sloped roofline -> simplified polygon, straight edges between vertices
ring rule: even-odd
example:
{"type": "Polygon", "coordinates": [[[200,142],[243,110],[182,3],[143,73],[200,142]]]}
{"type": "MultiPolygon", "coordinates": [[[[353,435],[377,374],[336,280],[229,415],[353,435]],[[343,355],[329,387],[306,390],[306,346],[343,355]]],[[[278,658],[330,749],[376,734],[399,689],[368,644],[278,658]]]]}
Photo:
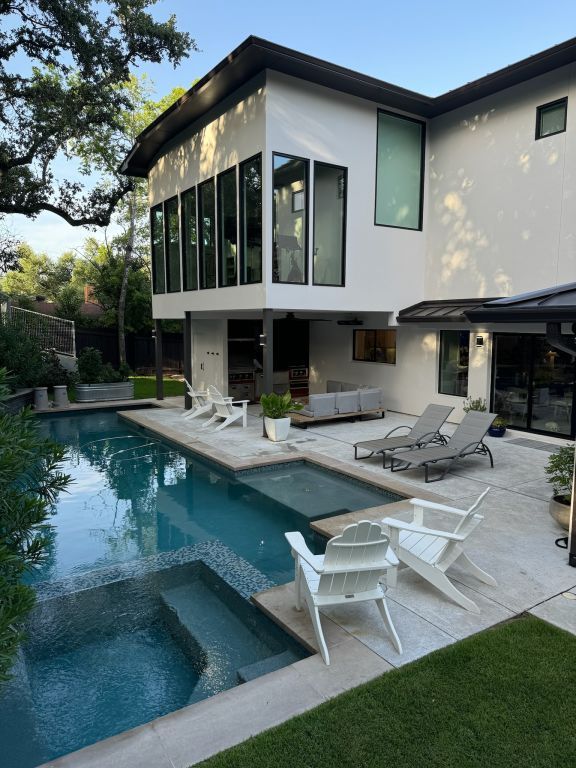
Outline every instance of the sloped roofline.
{"type": "Polygon", "coordinates": [[[163,113],[138,136],[130,152],[121,165],[120,171],[127,175],[146,177],[149,169],[164,145],[189,125],[200,118],[245,83],[263,70],[270,69],[345,93],[427,118],[435,117],[570,63],[576,61],[576,37],[438,96],[430,97],[357,72],[251,35],[163,113]]]}

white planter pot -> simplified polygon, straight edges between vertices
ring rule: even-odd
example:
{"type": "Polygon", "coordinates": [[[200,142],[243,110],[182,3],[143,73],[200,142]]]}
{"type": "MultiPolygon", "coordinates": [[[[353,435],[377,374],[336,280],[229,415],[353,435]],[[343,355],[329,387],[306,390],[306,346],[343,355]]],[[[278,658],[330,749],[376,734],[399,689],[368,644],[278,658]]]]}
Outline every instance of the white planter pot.
{"type": "Polygon", "coordinates": [[[290,417],[279,419],[273,419],[268,417],[264,417],[265,427],[269,440],[276,442],[286,440],[288,435],[291,423],[290,417]]]}

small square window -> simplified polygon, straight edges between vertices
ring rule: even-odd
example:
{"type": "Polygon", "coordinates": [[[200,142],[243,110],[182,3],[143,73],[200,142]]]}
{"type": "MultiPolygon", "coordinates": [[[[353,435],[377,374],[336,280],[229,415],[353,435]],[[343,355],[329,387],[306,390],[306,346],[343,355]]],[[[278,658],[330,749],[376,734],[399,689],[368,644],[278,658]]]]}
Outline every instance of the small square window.
{"type": "Polygon", "coordinates": [[[567,98],[566,98],[537,107],[536,139],[542,138],[566,131],[567,98]]]}

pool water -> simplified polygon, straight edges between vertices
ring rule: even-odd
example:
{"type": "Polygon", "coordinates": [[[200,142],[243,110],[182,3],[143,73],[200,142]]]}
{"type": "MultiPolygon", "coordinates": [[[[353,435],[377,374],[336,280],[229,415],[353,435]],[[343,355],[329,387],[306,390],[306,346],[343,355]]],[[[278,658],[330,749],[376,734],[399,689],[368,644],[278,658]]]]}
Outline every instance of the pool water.
{"type": "Polygon", "coordinates": [[[196,702],[302,658],[307,653],[246,600],[253,593],[293,579],[293,560],[283,532],[300,530],[313,551],[323,551],[323,544],[310,529],[310,520],[398,500],[398,496],[297,461],[274,468],[234,473],[177,449],[173,445],[131,425],[109,410],[41,418],[41,431],[67,446],[68,456],[64,469],[74,479],[68,493],[61,494],[55,506],[47,560],[30,578],[38,592],[38,602],[28,621],[28,637],[16,665],[14,679],[0,690],[0,741],[5,768],[29,768],[196,702]]]}
{"type": "Polygon", "coordinates": [[[298,462],[278,467],[236,474],[181,452],[164,442],[129,425],[114,413],[102,411],[44,418],[41,423],[45,432],[68,447],[69,457],[65,469],[75,479],[69,493],[61,494],[53,521],[52,544],[47,563],[33,575],[36,581],[49,580],[210,540],[218,539],[278,584],[292,580],[293,562],[284,537],[284,531],[301,530],[311,547],[316,547],[309,520],[399,500],[398,496],[298,462]]]}

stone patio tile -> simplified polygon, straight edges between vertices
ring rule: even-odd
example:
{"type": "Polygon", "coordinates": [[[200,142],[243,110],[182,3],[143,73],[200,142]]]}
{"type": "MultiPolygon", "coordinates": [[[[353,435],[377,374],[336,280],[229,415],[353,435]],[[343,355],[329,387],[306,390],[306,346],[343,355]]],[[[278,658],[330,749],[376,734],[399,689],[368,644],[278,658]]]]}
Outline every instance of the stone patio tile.
{"type": "Polygon", "coordinates": [[[44,764],[41,768],[135,768],[174,768],[161,740],[154,731],[151,724],[147,724],[102,741],[44,764]]]}
{"type": "Polygon", "coordinates": [[[531,614],[569,632],[576,635],[576,595],[573,590],[567,593],[575,599],[569,599],[562,594],[554,597],[541,604],[536,606],[530,610],[531,614]]]}
{"type": "Polygon", "coordinates": [[[262,732],[322,703],[326,698],[291,667],[286,667],[154,721],[151,726],[164,745],[174,768],[187,768],[191,765],[262,732]]]}
{"type": "Polygon", "coordinates": [[[455,641],[453,637],[393,600],[388,598],[388,605],[391,617],[403,647],[403,654],[398,654],[383,624],[381,616],[374,602],[327,608],[323,610],[323,614],[331,619],[392,665],[396,667],[404,665],[433,651],[451,644],[455,641]]]}

